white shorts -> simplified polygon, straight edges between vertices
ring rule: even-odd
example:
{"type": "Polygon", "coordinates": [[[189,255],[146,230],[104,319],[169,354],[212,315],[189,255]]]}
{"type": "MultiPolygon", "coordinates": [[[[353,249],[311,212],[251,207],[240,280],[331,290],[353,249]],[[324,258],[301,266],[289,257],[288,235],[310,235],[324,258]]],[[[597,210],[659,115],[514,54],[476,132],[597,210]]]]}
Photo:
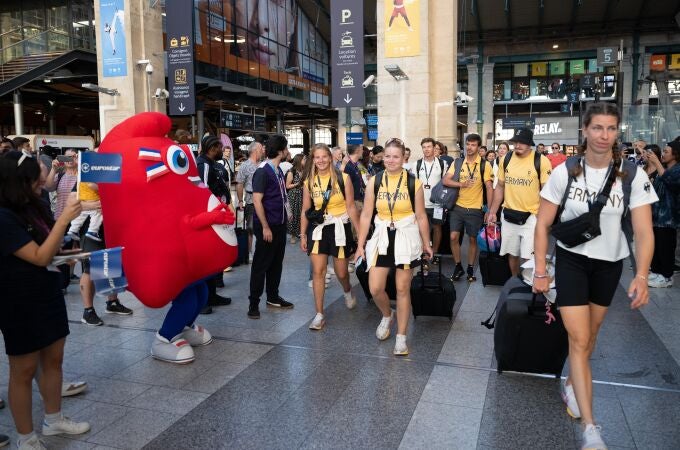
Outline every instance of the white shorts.
{"type": "Polygon", "coordinates": [[[513,256],[518,256],[524,259],[528,259],[532,258],[534,250],[534,232],[536,224],[536,215],[531,214],[523,226],[508,222],[503,217],[501,221],[501,229],[502,237],[501,242],[500,255],[509,254],[513,256]]]}

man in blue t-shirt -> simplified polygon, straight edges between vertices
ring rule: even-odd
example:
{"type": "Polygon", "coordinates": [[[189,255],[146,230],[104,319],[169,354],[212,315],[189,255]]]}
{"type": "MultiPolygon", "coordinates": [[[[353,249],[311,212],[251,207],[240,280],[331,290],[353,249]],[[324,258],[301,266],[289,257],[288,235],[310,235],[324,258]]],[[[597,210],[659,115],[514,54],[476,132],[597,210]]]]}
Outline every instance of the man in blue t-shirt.
{"type": "Polygon", "coordinates": [[[267,306],[289,309],[293,308],[293,304],[283,299],[279,294],[279,287],[286,244],[286,233],[289,216],[285,177],[279,165],[289,155],[287,140],[283,135],[272,135],[265,144],[266,159],[254,173],[252,182],[255,213],[253,224],[253,232],[256,238],[256,244],[251,269],[250,288],[248,317],[252,319],[260,319],[259,303],[266,284],[267,306]]]}

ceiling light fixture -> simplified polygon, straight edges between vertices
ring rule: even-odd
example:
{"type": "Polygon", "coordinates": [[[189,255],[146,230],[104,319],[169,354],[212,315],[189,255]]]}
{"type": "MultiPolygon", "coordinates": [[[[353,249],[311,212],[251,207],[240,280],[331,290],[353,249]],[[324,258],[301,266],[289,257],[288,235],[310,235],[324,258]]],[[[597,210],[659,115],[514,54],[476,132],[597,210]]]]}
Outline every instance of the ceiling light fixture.
{"type": "Polygon", "coordinates": [[[553,44],[552,47],[554,49],[558,49],[559,47],[559,45],[557,44],[553,44]]]}

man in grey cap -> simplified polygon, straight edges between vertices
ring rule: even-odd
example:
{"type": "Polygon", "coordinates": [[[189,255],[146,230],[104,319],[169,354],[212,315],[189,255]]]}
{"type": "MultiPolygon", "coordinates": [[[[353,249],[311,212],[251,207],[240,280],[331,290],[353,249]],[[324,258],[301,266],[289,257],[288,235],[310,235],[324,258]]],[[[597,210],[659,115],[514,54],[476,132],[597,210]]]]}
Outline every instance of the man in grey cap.
{"type": "Polygon", "coordinates": [[[515,129],[515,134],[509,141],[514,144],[514,150],[507,153],[503,160],[499,161],[498,184],[494,192],[492,205],[489,210],[488,222],[496,222],[498,209],[503,205],[501,255],[509,254],[509,265],[513,276],[519,275],[521,260],[531,259],[534,248],[534,230],[536,223],[536,216],[540,202],[540,190],[547,181],[551,171],[551,164],[547,157],[533,150],[533,131],[527,128],[515,129]]]}

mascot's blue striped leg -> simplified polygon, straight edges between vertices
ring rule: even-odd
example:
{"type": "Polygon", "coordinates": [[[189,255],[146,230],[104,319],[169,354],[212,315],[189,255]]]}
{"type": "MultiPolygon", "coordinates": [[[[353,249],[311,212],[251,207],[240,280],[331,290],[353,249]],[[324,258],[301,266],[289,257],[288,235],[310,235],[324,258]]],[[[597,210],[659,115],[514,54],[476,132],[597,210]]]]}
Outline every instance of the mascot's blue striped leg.
{"type": "Polygon", "coordinates": [[[184,331],[185,326],[192,327],[201,309],[206,305],[208,298],[208,288],[205,280],[202,280],[187,287],[175,298],[170,309],[167,314],[159,333],[163,337],[169,341],[184,331]]]}

